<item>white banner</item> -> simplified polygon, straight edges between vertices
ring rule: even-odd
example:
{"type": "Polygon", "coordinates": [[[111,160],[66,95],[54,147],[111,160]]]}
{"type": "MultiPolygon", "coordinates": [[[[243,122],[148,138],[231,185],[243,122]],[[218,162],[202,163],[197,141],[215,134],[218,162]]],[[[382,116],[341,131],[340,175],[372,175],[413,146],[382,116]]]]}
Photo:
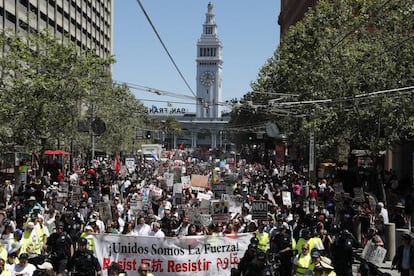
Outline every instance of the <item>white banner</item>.
{"type": "Polygon", "coordinates": [[[95,253],[103,269],[103,275],[107,275],[107,267],[113,262],[118,262],[122,269],[126,271],[128,276],[138,276],[137,269],[141,263],[147,263],[154,275],[160,276],[181,275],[230,275],[231,268],[236,267],[238,263],[246,251],[252,234],[240,234],[236,236],[219,237],[215,236],[187,236],[178,238],[172,237],[160,238],[141,236],[118,235],[108,234],[99,234],[94,235],[95,245],[95,253]]]}

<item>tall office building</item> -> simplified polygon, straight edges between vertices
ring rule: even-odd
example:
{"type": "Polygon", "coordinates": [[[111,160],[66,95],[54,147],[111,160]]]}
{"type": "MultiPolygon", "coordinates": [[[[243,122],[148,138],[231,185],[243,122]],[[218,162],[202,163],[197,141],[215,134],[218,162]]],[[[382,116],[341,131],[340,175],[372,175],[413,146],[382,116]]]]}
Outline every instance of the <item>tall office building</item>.
{"type": "Polygon", "coordinates": [[[303,19],[304,15],[308,10],[310,8],[315,7],[319,0],[281,0],[281,11],[278,20],[280,27],[280,36],[283,37],[291,26],[302,19],[303,19]]]}
{"type": "Polygon", "coordinates": [[[0,0],[0,31],[4,30],[16,33],[39,31],[49,29],[52,34],[63,42],[70,40],[75,43],[80,50],[95,49],[97,56],[104,58],[111,56],[113,47],[113,0],[0,0]]]}

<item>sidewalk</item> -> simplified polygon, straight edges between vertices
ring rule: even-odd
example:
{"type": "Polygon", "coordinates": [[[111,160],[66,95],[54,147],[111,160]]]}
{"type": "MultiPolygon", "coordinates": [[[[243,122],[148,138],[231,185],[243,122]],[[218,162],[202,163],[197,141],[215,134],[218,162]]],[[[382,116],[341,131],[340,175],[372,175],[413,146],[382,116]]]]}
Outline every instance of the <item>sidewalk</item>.
{"type": "MultiPolygon", "coordinates": [[[[395,276],[399,276],[400,274],[396,269],[392,270],[391,269],[391,261],[386,261],[380,266],[378,268],[381,273],[388,273],[388,275],[395,276]]],[[[357,276],[361,275],[358,270],[360,265],[360,262],[356,260],[356,261],[353,265],[353,275],[355,275],[357,276]]]]}

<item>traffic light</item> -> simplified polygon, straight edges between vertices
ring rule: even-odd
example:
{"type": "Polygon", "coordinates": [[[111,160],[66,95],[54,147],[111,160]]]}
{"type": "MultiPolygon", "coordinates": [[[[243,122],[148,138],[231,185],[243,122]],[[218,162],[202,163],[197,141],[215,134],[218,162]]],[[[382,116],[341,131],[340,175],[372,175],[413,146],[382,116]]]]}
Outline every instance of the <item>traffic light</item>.
{"type": "Polygon", "coordinates": [[[147,139],[151,139],[152,135],[151,131],[147,130],[149,131],[146,131],[146,137],[147,139]]]}

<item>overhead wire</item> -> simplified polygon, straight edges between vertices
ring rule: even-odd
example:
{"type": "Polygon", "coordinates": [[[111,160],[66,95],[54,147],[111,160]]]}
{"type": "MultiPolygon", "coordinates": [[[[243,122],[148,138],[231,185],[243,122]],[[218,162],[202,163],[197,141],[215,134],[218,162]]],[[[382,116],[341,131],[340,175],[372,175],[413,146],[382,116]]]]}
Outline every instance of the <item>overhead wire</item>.
{"type": "Polygon", "coordinates": [[[183,80],[187,87],[193,95],[194,97],[198,97],[196,95],[185,78],[178,66],[173,58],[158,32],[148,14],[145,9],[140,0],[137,0],[138,3],[147,20],[151,26],[154,32],[161,44],[163,48],[167,54],[170,60],[173,64],[175,68],[179,74],[182,80],[183,80]]]}

